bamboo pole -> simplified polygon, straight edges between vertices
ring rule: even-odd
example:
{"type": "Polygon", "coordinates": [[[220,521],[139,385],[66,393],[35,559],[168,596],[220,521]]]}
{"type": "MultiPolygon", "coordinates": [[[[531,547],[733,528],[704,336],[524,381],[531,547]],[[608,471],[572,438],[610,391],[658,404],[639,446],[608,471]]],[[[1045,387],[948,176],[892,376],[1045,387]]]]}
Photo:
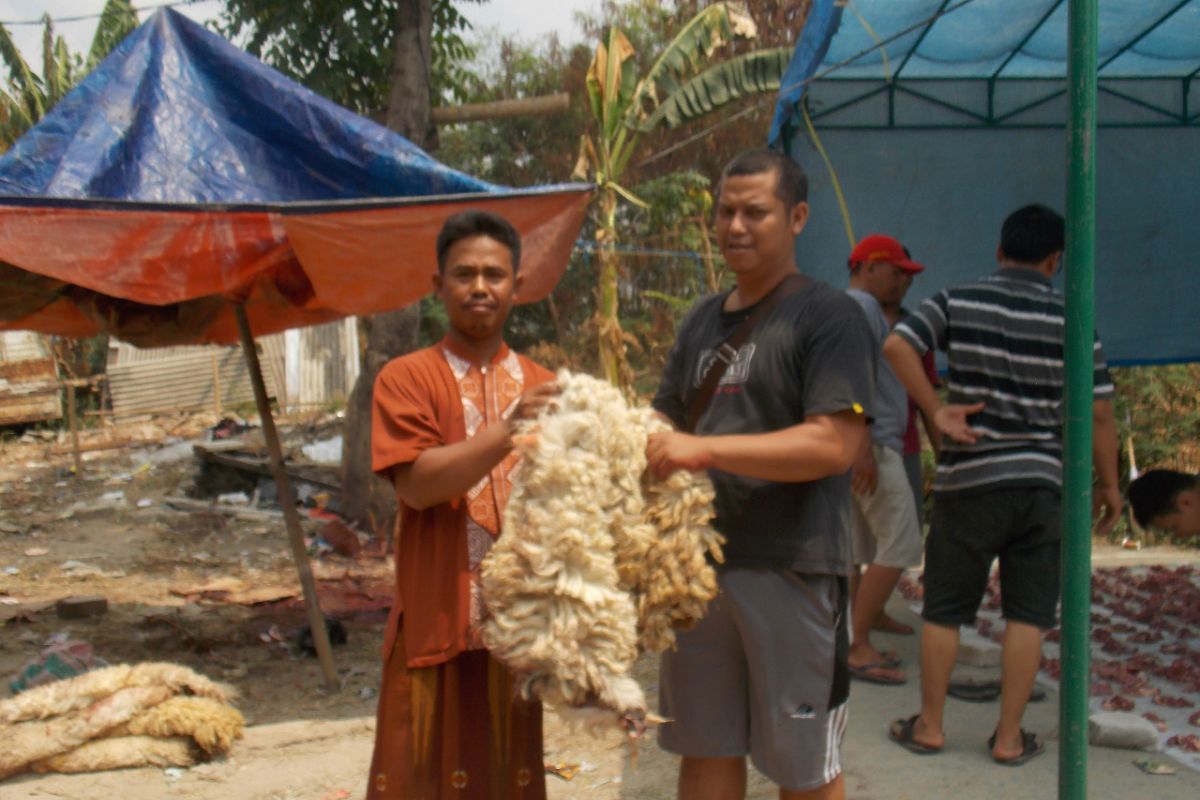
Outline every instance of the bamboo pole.
{"type": "Polygon", "coordinates": [[[331,692],[338,690],[338,680],[332,657],[331,647],[317,595],[314,577],[307,557],[301,525],[290,480],[284,465],[282,449],[274,422],[255,344],[244,306],[237,303],[235,310],[242,346],[250,377],[268,451],[272,475],[277,488],[290,546],[299,577],[313,641],[321,666],[327,689],[331,692]]]}
{"type": "Polygon", "coordinates": [[[534,116],[547,116],[567,112],[570,107],[570,94],[565,92],[551,95],[528,98],[502,100],[483,103],[431,108],[431,120],[434,124],[443,125],[503,118],[534,116]]]}
{"type": "Polygon", "coordinates": [[[1062,614],[1060,702],[1061,745],[1059,763],[1058,797],[1062,800],[1086,800],[1087,791],[1088,704],[1090,683],[1091,539],[1093,356],[1095,322],[1094,293],[1095,223],[1095,160],[1098,20],[1097,0],[1070,0],[1068,11],[1068,103],[1070,111],[1067,131],[1066,326],[1064,348],[1064,469],[1062,551],[1062,614]]]}
{"type": "Polygon", "coordinates": [[[68,422],[72,445],[71,447],[73,456],[75,472],[74,477],[77,482],[83,479],[83,470],[78,427],[76,389],[74,383],[67,383],[68,422]]]}

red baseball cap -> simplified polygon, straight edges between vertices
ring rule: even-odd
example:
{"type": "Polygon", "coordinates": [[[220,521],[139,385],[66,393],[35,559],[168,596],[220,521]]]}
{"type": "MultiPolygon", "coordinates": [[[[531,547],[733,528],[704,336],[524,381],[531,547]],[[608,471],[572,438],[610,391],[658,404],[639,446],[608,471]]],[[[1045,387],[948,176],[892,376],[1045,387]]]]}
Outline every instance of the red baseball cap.
{"type": "Polygon", "coordinates": [[[873,262],[885,262],[890,263],[905,271],[913,274],[920,273],[925,267],[911,259],[906,249],[897,239],[881,234],[872,234],[862,239],[854,248],[849,258],[849,265],[852,267],[857,264],[873,262]]]}

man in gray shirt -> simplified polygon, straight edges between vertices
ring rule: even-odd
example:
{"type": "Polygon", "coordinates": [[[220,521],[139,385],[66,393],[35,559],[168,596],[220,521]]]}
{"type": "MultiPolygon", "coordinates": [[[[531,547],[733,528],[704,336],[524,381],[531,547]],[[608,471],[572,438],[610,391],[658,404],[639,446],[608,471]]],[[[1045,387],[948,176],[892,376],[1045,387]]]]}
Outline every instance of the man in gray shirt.
{"type": "MultiPolygon", "coordinates": [[[[894,654],[882,653],[873,646],[869,636],[904,569],[921,564],[922,538],[914,501],[903,460],[903,436],[907,421],[908,393],[885,360],[880,358],[876,367],[876,389],[873,399],[874,421],[852,473],[853,507],[853,551],[855,575],[865,567],[854,591],[852,611],[853,637],[848,659],[850,673],[856,679],[887,685],[898,685],[907,681],[894,654]]],[[[862,307],[875,339],[882,347],[890,328],[881,306],[900,303],[922,265],[912,260],[904,247],[893,237],[873,233],[860,241],[849,256],[850,288],[846,291],[862,307]]]]}

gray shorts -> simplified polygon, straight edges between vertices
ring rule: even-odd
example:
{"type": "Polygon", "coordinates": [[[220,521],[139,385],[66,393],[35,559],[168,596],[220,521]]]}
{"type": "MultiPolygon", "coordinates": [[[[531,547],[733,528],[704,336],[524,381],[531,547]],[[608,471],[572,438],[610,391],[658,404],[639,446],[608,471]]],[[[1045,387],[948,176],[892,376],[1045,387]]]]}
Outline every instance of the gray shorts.
{"type": "Polygon", "coordinates": [[[659,727],[659,745],[669,752],[694,758],[750,757],[755,767],[783,789],[798,791],[819,788],[841,774],[840,753],[847,717],[848,674],[845,661],[848,644],[844,578],[761,569],[728,569],[719,575],[720,594],[709,606],[707,614],[691,631],[679,631],[676,650],[664,653],[661,663],[660,713],[671,721],[659,727]]]}
{"type": "Polygon", "coordinates": [[[871,564],[900,569],[916,566],[921,563],[923,546],[922,533],[913,500],[912,491],[901,453],[885,446],[872,444],[873,452],[877,466],[877,488],[869,495],[852,494],[852,541],[853,561],[856,566],[871,564]]]}

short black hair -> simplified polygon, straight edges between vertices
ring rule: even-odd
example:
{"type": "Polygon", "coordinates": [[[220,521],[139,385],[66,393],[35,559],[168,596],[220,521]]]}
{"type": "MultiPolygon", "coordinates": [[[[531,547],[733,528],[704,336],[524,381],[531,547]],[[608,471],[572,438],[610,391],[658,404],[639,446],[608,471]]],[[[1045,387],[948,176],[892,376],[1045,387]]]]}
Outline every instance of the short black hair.
{"type": "Polygon", "coordinates": [[[754,175],[773,172],[777,178],[775,194],[782,200],[789,211],[799,203],[807,200],[808,188],[808,178],[802,167],[790,157],[783,153],[766,148],[754,148],[742,152],[733,158],[724,168],[721,178],[722,183],[727,177],[754,175]]]}
{"type": "Polygon", "coordinates": [[[1179,494],[1200,484],[1200,476],[1167,469],[1151,469],[1129,484],[1128,496],[1135,518],[1139,525],[1147,528],[1156,517],[1177,511],[1177,498],[1179,494]]]}
{"type": "Polygon", "coordinates": [[[1001,232],[1000,249],[1005,258],[1019,264],[1037,264],[1056,251],[1062,251],[1065,246],[1065,225],[1063,217],[1053,210],[1043,205],[1031,204],[1012,212],[1004,221],[1001,232]]]}
{"type": "Polygon", "coordinates": [[[495,213],[476,209],[471,209],[453,215],[446,219],[437,237],[436,248],[439,274],[444,272],[447,251],[457,242],[470,237],[482,235],[487,236],[505,245],[511,254],[514,276],[519,269],[521,250],[520,236],[514,227],[506,219],[495,213]]]}

